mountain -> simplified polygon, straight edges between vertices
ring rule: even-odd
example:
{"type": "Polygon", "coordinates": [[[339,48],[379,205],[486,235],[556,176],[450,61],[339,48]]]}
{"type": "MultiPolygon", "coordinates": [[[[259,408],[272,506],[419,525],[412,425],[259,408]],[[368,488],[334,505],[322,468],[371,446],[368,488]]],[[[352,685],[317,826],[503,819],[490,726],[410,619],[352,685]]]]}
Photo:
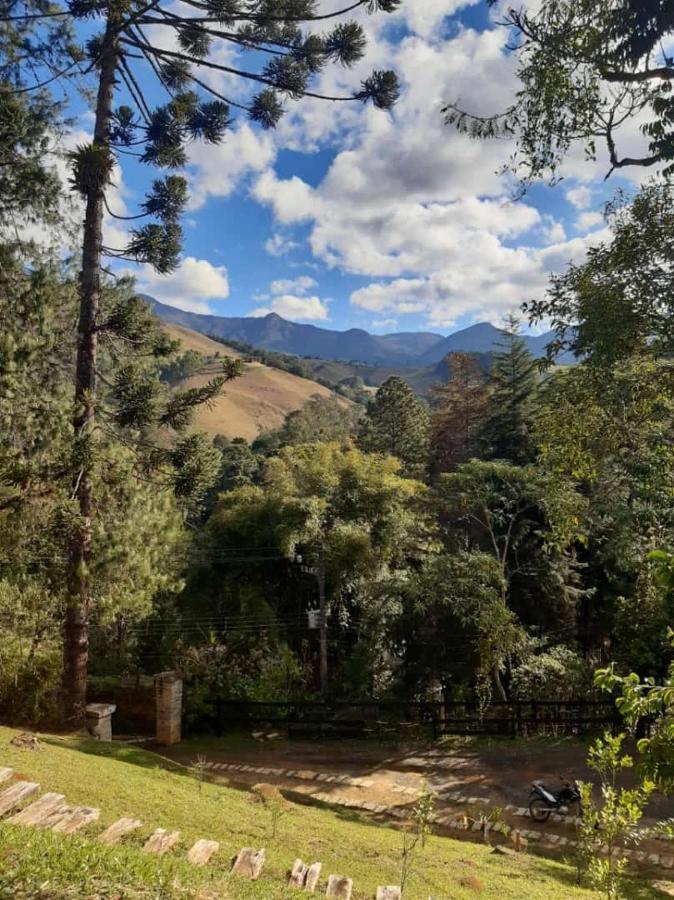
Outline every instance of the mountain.
{"type": "MultiPolygon", "coordinates": [[[[482,322],[453,333],[431,346],[419,359],[420,363],[431,364],[439,362],[449,353],[456,352],[464,352],[479,353],[496,352],[502,348],[503,340],[503,331],[488,322],[482,322]]],[[[545,355],[547,344],[555,337],[552,331],[539,335],[522,334],[522,338],[534,357],[539,358],[545,355]]],[[[569,363],[573,361],[573,357],[567,353],[557,361],[561,363],[569,363]]]]}
{"type": "MultiPolygon", "coordinates": [[[[187,312],[161,303],[145,295],[160,319],[212,337],[243,342],[263,349],[326,360],[355,361],[374,366],[395,367],[423,367],[436,365],[450,352],[490,353],[498,350],[503,333],[492,324],[485,322],[476,324],[447,336],[428,332],[409,332],[375,335],[361,329],[338,331],[286,320],[274,313],[261,317],[224,317],[187,312]]],[[[540,335],[522,335],[528,347],[537,358],[544,355],[546,345],[552,337],[553,332],[540,335]]],[[[572,362],[567,358],[558,362],[572,362]]]]}
{"type": "MultiPolygon", "coordinates": [[[[195,417],[194,428],[212,435],[221,434],[229,438],[242,437],[249,441],[254,439],[262,432],[280,427],[289,412],[300,408],[313,396],[336,396],[329,389],[310,380],[255,362],[247,362],[244,376],[231,381],[213,402],[198,409],[195,417]]],[[[180,389],[202,387],[219,369],[218,359],[225,356],[240,357],[236,351],[182,326],[167,324],[165,330],[171,338],[180,340],[182,350],[194,350],[206,357],[206,364],[200,372],[180,382],[180,389]]],[[[340,397],[339,402],[347,405],[349,401],[340,397]]]]}

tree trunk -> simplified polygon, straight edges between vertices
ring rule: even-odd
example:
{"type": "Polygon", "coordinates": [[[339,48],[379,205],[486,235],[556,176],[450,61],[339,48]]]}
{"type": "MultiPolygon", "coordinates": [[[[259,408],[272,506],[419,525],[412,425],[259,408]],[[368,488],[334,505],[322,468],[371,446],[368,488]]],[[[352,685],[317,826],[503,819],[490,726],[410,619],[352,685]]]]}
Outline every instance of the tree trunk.
{"type": "MultiPolygon", "coordinates": [[[[65,725],[76,727],[84,721],[85,712],[88,657],[88,626],[90,606],[90,565],[94,500],[92,449],[95,409],[97,349],[97,321],[100,298],[100,268],[105,184],[104,179],[94,180],[87,186],[81,271],[79,281],[80,306],[79,311],[75,391],[74,440],[75,469],[72,494],[78,499],[80,520],[71,544],[68,579],[68,600],[65,617],[62,688],[62,712],[65,725]]],[[[99,84],[95,117],[94,146],[108,147],[117,57],[117,35],[109,14],[101,51],[99,84]]]]}

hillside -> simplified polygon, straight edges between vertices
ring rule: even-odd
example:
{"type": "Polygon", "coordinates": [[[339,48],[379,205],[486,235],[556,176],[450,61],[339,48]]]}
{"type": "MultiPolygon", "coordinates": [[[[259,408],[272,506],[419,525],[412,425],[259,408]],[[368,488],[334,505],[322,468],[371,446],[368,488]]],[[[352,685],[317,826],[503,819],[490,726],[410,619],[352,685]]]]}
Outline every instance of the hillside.
{"type": "MultiPolygon", "coordinates": [[[[264,431],[281,426],[287,413],[300,408],[314,395],[334,396],[329,389],[310,380],[254,362],[246,363],[246,374],[227,385],[223,392],[210,407],[201,408],[195,418],[194,429],[205,431],[212,435],[221,434],[229,438],[238,437],[252,440],[264,431]]],[[[165,329],[170,336],[181,341],[182,350],[193,350],[212,360],[200,373],[183,381],[180,387],[200,387],[217,371],[217,361],[212,357],[225,355],[240,358],[241,354],[205,336],[178,325],[165,324],[165,329]]],[[[340,402],[348,402],[340,397],[340,402]]]]}
{"type": "MultiPolygon", "coordinates": [[[[222,778],[200,780],[195,770],[179,766],[151,752],[128,744],[102,743],[79,737],[41,736],[41,750],[31,753],[9,744],[17,732],[0,726],[0,762],[41,786],[41,790],[63,793],[70,804],[82,804],[100,809],[100,821],[88,826],[84,835],[65,836],[43,829],[0,824],[0,896],[8,898],[153,898],[230,898],[238,900],[278,900],[301,895],[284,887],[294,859],[321,860],[323,867],[317,895],[324,895],[328,873],[348,874],[354,881],[353,900],[372,900],[377,885],[400,883],[401,833],[353,810],[337,810],[326,804],[311,805],[289,792],[290,808],[280,821],[277,835],[272,837],[269,812],[251,801],[251,793],[222,778]],[[243,847],[266,848],[266,862],[258,883],[230,876],[231,858],[243,847]],[[103,847],[95,837],[121,816],[137,817],[141,825],[120,845],[103,847]],[[157,827],[179,831],[178,843],[162,857],[140,853],[144,842],[157,827]],[[220,845],[208,864],[202,868],[186,863],[187,849],[199,838],[216,839],[220,845]]],[[[598,893],[577,888],[571,865],[526,854],[514,859],[495,855],[488,846],[433,835],[427,847],[418,849],[405,891],[405,900],[425,900],[430,896],[467,900],[479,894],[501,900],[546,900],[551,897],[599,899],[598,893]]],[[[645,900],[656,895],[644,879],[639,896],[645,900]]],[[[251,740],[246,747],[253,760],[258,749],[251,740]]]]}
{"type": "MultiPolygon", "coordinates": [[[[225,317],[190,313],[161,303],[148,296],[144,297],[163,321],[218,338],[243,342],[260,348],[306,357],[362,363],[384,367],[424,367],[437,364],[450,352],[491,353],[499,349],[503,332],[488,322],[478,323],[447,336],[426,332],[407,332],[378,335],[359,329],[339,331],[288,321],[274,313],[261,317],[225,317]]],[[[552,332],[541,335],[522,335],[532,353],[537,357],[544,355],[546,345],[551,340],[552,332]]],[[[573,361],[564,357],[563,362],[573,361]]]]}

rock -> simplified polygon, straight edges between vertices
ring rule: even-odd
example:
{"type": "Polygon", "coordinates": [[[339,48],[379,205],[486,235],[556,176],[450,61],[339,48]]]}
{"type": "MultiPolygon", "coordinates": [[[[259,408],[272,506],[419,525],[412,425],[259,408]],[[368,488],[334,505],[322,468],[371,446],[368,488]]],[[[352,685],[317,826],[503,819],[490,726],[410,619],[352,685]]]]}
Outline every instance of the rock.
{"type": "Polygon", "coordinates": [[[180,835],[179,831],[170,832],[162,828],[158,828],[146,842],[143,848],[143,852],[158,855],[163,855],[169,850],[178,842],[180,835]]]}
{"type": "Polygon", "coordinates": [[[0,783],[7,781],[12,777],[13,773],[13,769],[8,767],[0,767],[0,783]]]}
{"type": "Polygon", "coordinates": [[[10,740],[10,745],[23,749],[33,751],[37,751],[42,749],[37,735],[29,733],[22,733],[17,735],[10,740]]]}
{"type": "Polygon", "coordinates": [[[376,900],[401,900],[402,896],[401,889],[399,886],[378,886],[376,893],[376,900]]]}
{"type": "Polygon", "coordinates": [[[36,801],[14,815],[8,820],[11,824],[33,826],[42,824],[44,820],[49,818],[54,812],[62,808],[65,800],[64,795],[53,793],[46,793],[36,801]]]}
{"type": "Polygon", "coordinates": [[[122,838],[142,825],[141,821],[128,817],[123,817],[112,824],[100,835],[98,839],[100,843],[111,845],[117,844],[122,838]]]}
{"type": "Polygon", "coordinates": [[[343,898],[343,900],[351,900],[353,886],[352,879],[344,876],[334,875],[330,875],[325,896],[330,897],[343,898]]]}
{"type": "Polygon", "coordinates": [[[242,848],[237,856],[232,869],[232,873],[255,881],[261,873],[265,862],[266,855],[266,851],[263,849],[256,851],[252,848],[242,848]]]}
{"type": "Polygon", "coordinates": [[[39,790],[40,784],[23,781],[17,781],[0,794],[0,816],[4,815],[27,799],[39,790]]]}
{"type": "Polygon", "coordinates": [[[513,858],[517,857],[517,851],[511,848],[502,845],[498,845],[493,848],[492,852],[496,854],[507,856],[513,858]]]}
{"type": "Polygon", "coordinates": [[[219,842],[211,840],[199,839],[188,852],[188,861],[193,864],[201,866],[207,864],[211,857],[219,848],[219,842]]]}

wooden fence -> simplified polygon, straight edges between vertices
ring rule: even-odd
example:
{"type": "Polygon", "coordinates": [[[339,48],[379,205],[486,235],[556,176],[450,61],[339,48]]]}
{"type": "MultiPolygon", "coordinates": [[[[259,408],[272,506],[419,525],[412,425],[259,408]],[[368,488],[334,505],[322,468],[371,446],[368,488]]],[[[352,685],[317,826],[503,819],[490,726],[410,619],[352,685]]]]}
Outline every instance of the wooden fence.
{"type": "Polygon", "coordinates": [[[261,702],[223,700],[213,697],[207,706],[211,711],[200,715],[190,728],[192,732],[214,732],[219,735],[233,728],[242,727],[253,729],[265,726],[287,730],[291,737],[327,737],[388,738],[405,736],[480,735],[579,734],[599,732],[606,728],[616,730],[621,720],[612,700],[529,701],[493,702],[485,705],[477,701],[417,702],[373,700],[328,702],[292,701],[261,702]]]}

